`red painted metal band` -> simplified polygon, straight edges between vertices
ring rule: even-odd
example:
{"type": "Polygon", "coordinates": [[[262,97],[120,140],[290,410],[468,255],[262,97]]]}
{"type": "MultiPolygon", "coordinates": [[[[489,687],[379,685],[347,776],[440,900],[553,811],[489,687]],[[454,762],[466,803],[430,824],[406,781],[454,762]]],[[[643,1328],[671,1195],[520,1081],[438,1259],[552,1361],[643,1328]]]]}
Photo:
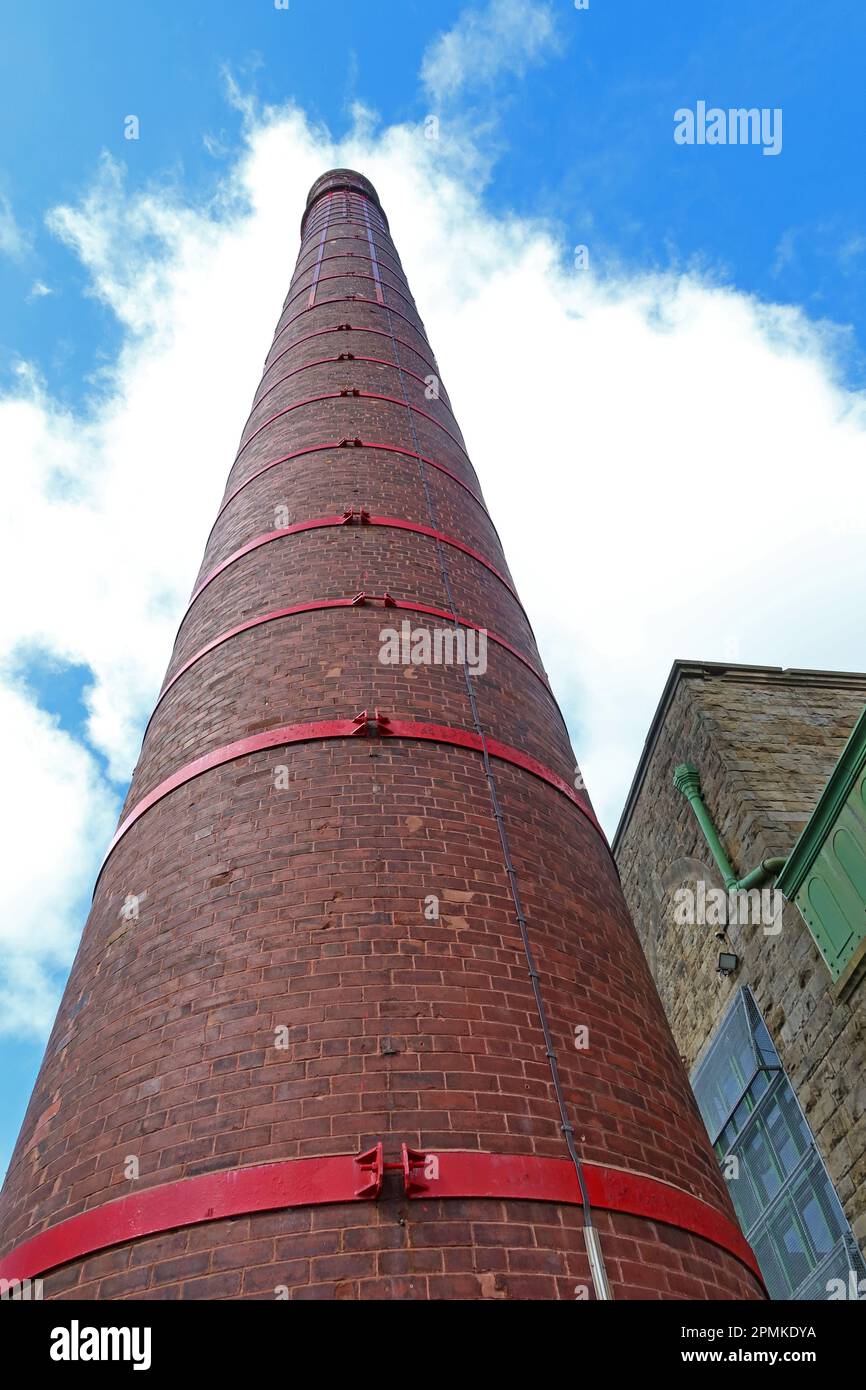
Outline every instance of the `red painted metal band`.
{"type": "Polygon", "coordinates": [[[384,221],[384,215],[378,205],[372,202],[369,195],[353,186],[346,185],[332,188],[321,192],[305,211],[304,222],[312,221],[321,216],[320,202],[326,196],[332,197],[336,208],[341,207],[345,210],[357,210],[367,203],[372,207],[377,218],[384,221]]]}
{"type": "MultiPolygon", "coordinates": [[[[546,674],[507,640],[488,629],[457,614],[456,621],[460,625],[479,632],[485,632],[491,641],[507,650],[525,665],[550,690],[546,674]]],[[[454,622],[456,616],[447,611],[427,605],[407,603],[403,600],[394,600],[394,607],[398,610],[405,610],[441,618],[450,623],[454,622]]]]}
{"type": "Polygon", "coordinates": [[[225,631],[199,649],[196,653],[180,666],[173,676],[164,685],[159,694],[148,722],[148,727],[161,701],[178,680],[193,666],[207,654],[238,635],[262,625],[287,617],[301,615],[309,612],[322,611],[332,608],[353,607],[354,599],[340,598],[295,605],[275,610],[248,620],[225,631]]]}
{"type": "MultiPolygon", "coordinates": [[[[415,303],[411,296],[403,293],[397,286],[382,281],[374,275],[368,275],[359,271],[350,270],[342,273],[323,275],[318,276],[317,283],[322,283],[333,280],[354,279],[371,280],[377,286],[376,302],[383,306],[385,302],[384,297],[379,297],[383,288],[392,290],[402,298],[417,312],[415,303]]],[[[306,286],[290,296],[284,307],[283,313],[297,300],[310,292],[311,286],[306,286]]],[[[306,269],[303,274],[307,273],[306,269]]]]}
{"type": "MultiPolygon", "coordinates": [[[[368,207],[372,210],[374,218],[380,229],[385,229],[386,221],[380,209],[362,194],[345,196],[340,190],[332,190],[333,197],[332,208],[332,217],[335,223],[339,223],[351,214],[360,214],[366,216],[368,207]]],[[[314,202],[305,214],[304,232],[307,234],[322,222],[323,210],[314,202]]]]}
{"type": "MultiPolygon", "coordinates": [[[[334,231],[350,226],[364,229],[364,223],[355,218],[337,217],[331,217],[330,229],[334,231]]],[[[299,256],[306,254],[309,241],[321,231],[321,222],[318,225],[307,230],[300,243],[299,256]]],[[[390,234],[384,226],[377,226],[375,230],[390,239],[390,234]]]]}
{"type": "MultiPolygon", "coordinates": [[[[344,214],[333,215],[331,225],[335,227],[350,225],[364,228],[364,222],[344,214]]],[[[309,224],[304,230],[301,243],[302,244],[321,229],[321,221],[319,220],[309,224]]],[[[388,236],[391,235],[383,223],[375,228],[388,236]]]]}
{"type": "MultiPolygon", "coordinates": [[[[133,806],[118,828],[107,850],[97,875],[97,883],[108,859],[118,843],[142,816],[166,796],[204,773],[245,756],[272,748],[305,742],[363,736],[367,731],[352,719],[286,725],[245,737],[228,745],[215,749],[181,768],[155,787],[133,806]]],[[[607,847],[606,837],[592,809],[563,778],[533,757],[495,739],[487,738],[486,743],[489,755],[527,771],[566,796],[595,828],[607,847]]],[[[430,741],[483,752],[482,738],[473,731],[427,723],[389,719],[377,721],[377,732],[380,737],[430,741]]]]}
{"type": "Polygon", "coordinates": [[[115,847],[132,826],[149,810],[167,795],[206,772],[242,757],[274,747],[302,742],[358,736],[358,726],[351,720],[316,721],[282,726],[246,737],[231,744],[215,749],[181,768],[154,788],[136,803],[117,829],[101,864],[97,880],[115,847]]]}
{"type": "Polygon", "coordinates": [[[589,804],[578,796],[574,788],[550,768],[523,751],[491,737],[482,738],[477,732],[424,722],[406,721],[389,718],[378,731],[382,737],[404,738],[430,741],[468,748],[482,753],[485,742],[489,755],[519,767],[546,782],[567,797],[589,820],[607,844],[604,832],[589,804]]]}
{"type": "MultiPolygon", "coordinates": [[[[408,341],[395,336],[392,340],[392,335],[387,331],[371,327],[347,326],[349,327],[331,326],[303,336],[297,339],[282,350],[266,368],[266,373],[272,370],[282,358],[297,347],[317,337],[339,332],[359,332],[384,337],[391,341],[395,341],[409,350],[434,372],[438,374],[438,369],[435,363],[426,358],[417,348],[412,346],[408,341]]],[[[253,403],[253,409],[263,397],[259,396],[253,403]]]]}
{"type": "MultiPolygon", "coordinates": [[[[424,322],[416,308],[417,325],[391,304],[385,303],[379,304],[378,299],[371,299],[366,295],[333,295],[327,299],[319,299],[312,309],[321,309],[327,304],[341,304],[345,303],[362,304],[371,304],[372,309],[389,309],[395,318],[400,318],[422,338],[427,342],[427,331],[424,327],[424,322]]],[[[306,309],[300,309],[275,332],[271,348],[282,338],[287,328],[291,328],[303,314],[310,314],[312,310],[307,305],[306,309]]]]}
{"type": "Polygon", "coordinates": [[[354,210],[362,207],[364,203],[369,203],[378,219],[384,219],[384,215],[377,204],[373,203],[366,192],[355,187],[348,186],[333,187],[329,190],[324,191],[311,203],[305,214],[306,218],[312,220],[321,215],[321,211],[318,205],[328,191],[333,197],[335,207],[350,208],[354,210]]]}
{"type": "MultiPolygon", "coordinates": [[[[374,240],[374,244],[379,255],[385,255],[392,259],[397,267],[397,272],[405,278],[405,274],[394,246],[384,247],[374,240]]],[[[367,239],[362,236],[354,235],[350,236],[328,236],[327,245],[343,240],[355,243],[367,244],[367,239]]],[[[304,257],[311,254],[315,251],[315,247],[311,247],[308,251],[301,252],[296,263],[295,274],[299,271],[300,264],[304,257]]]]}
{"type": "MultiPolygon", "coordinates": [[[[230,555],[211,572],[194,591],[186,613],[201,593],[213,580],[233,563],[262,546],[284,537],[318,529],[346,526],[346,518],[335,514],[302,522],[261,535],[248,542],[230,555]]],[[[374,515],[369,515],[363,525],[372,527],[378,526],[407,531],[428,537],[457,549],[482,565],[502,583],[520,604],[519,599],[509,580],[489,561],[477,551],[453,537],[427,526],[397,518],[374,515]]]]}
{"type": "MultiPolygon", "coordinates": [[[[378,264],[378,260],[374,260],[370,256],[360,253],[347,252],[329,256],[324,254],[321,259],[321,264],[334,260],[361,260],[372,266],[378,264]]],[[[292,286],[296,277],[307,273],[312,267],[306,267],[302,270],[298,262],[295,269],[292,286]]],[[[284,311],[292,297],[290,285],[290,291],[283,304],[284,311]]],[[[405,277],[401,269],[400,273],[392,270],[391,273],[398,274],[403,277],[405,283],[405,277]]],[[[356,239],[366,246],[367,241],[363,238],[356,239]]],[[[331,244],[327,240],[326,245],[331,244]]],[[[382,268],[389,269],[387,266],[382,268]]]]}
{"type": "MultiPolygon", "coordinates": [[[[396,286],[377,281],[375,275],[368,275],[360,271],[347,271],[339,274],[322,275],[318,278],[320,283],[333,280],[354,279],[370,280],[377,285],[377,290],[384,288],[392,290],[402,298],[417,312],[417,308],[411,296],[405,294],[396,286]]],[[[290,307],[293,302],[308,293],[310,287],[306,286],[290,296],[284,308],[283,313],[290,307]]],[[[381,300],[377,291],[376,300],[380,305],[385,305],[384,296],[381,300]]]]}
{"type": "MultiPolygon", "coordinates": [[[[332,222],[331,227],[332,233],[336,232],[338,234],[329,236],[329,241],[342,240],[361,241],[366,239],[356,233],[340,235],[340,231],[345,224],[332,222]]],[[[378,227],[374,230],[381,232],[387,240],[388,245],[383,248],[381,243],[377,242],[377,249],[386,250],[398,263],[400,259],[389,230],[378,227]]],[[[299,257],[309,253],[306,251],[301,251],[299,257]]],[[[302,238],[301,245],[308,238],[302,238]]]]}
{"type": "MultiPolygon", "coordinates": [[[[385,366],[397,372],[410,377],[426,387],[426,379],[400,364],[384,359],[353,354],[349,359],[345,355],[314,360],[294,369],[276,381],[254,402],[244,428],[245,431],[254,412],[274,390],[296,375],[318,366],[329,364],[359,362],[385,366]]],[[[445,400],[445,394],[440,385],[440,397],[445,400]]],[[[446,404],[451,411],[450,403],[446,401],[446,404]]]]}
{"type": "Polygon", "coordinates": [[[319,203],[326,195],[331,194],[337,204],[341,204],[345,207],[357,207],[367,203],[373,208],[376,216],[383,219],[384,215],[378,205],[370,199],[370,195],[353,184],[343,184],[332,186],[318,194],[305,211],[305,218],[315,218],[319,213],[319,203]]]}
{"type": "MultiPolygon", "coordinates": [[[[413,1199],[478,1198],[543,1201],[573,1205],[582,1205],[574,1166],[570,1159],[539,1158],[535,1156],[485,1153],[470,1151],[444,1151],[439,1156],[438,1179],[425,1180],[415,1167],[407,1195],[413,1199]]],[[[665,1181],[627,1170],[587,1163],[582,1165],[591,1207],[631,1215],[679,1228],[730,1252],[764,1284],[754,1253],[739,1228],[726,1215],[704,1201],[665,1181]]]]}
{"type": "MultiPolygon", "coordinates": [[[[333,226],[355,225],[364,225],[359,219],[358,214],[366,215],[366,207],[359,203],[345,204],[334,202],[331,207],[331,222],[333,226]]],[[[310,215],[303,232],[302,240],[306,240],[323,226],[324,216],[322,210],[317,210],[310,215]]],[[[390,233],[384,219],[380,218],[378,210],[375,210],[376,226],[377,230],[390,237],[390,233]]]]}
{"type": "MultiPolygon", "coordinates": [[[[426,344],[426,331],[418,315],[419,327],[399,311],[390,306],[380,306],[375,299],[352,295],[332,297],[319,301],[312,309],[308,308],[298,311],[283,327],[275,336],[271,346],[271,351],[281,336],[291,325],[310,312],[316,312],[326,306],[339,303],[351,303],[369,305],[378,309],[387,307],[392,315],[407,323],[426,344]]],[[[272,365],[266,360],[266,370],[272,365]]]]}
{"type": "MultiPolygon", "coordinates": [[[[393,306],[388,304],[383,297],[380,301],[379,297],[370,298],[362,294],[324,298],[319,301],[319,305],[341,302],[341,298],[351,299],[356,302],[369,304],[376,307],[390,309],[392,313],[404,319],[404,321],[411,324],[411,320],[393,306]]],[[[288,319],[287,323],[275,333],[272,345],[277,341],[288,326],[295,322],[301,313],[308,312],[311,306],[307,305],[307,309],[299,311],[288,319]]],[[[393,289],[417,315],[419,323],[423,322],[413,301],[392,286],[386,284],[385,289],[393,289]]],[[[324,280],[346,279],[351,278],[348,274],[320,277],[324,280]]],[[[303,290],[289,301],[289,305],[303,296],[303,290]]],[[[356,278],[369,280],[374,277],[358,274],[356,278]]],[[[284,309],[281,320],[286,311],[284,309]]]]}
{"type": "MultiPolygon", "coordinates": [[[[305,1158],[225,1170],[148,1188],[78,1214],[21,1243],[0,1262],[0,1279],[29,1279],[105,1248],[192,1225],[259,1212],[378,1199],[385,1167],[381,1143],[367,1154],[305,1158]]],[[[580,1206],[582,1201],[571,1161],[523,1155],[449,1151],[428,1154],[404,1149],[403,1163],[386,1166],[404,1169],[405,1195],[411,1200],[472,1199],[531,1201],[580,1206]],[[422,1175],[430,1160],[435,1159],[439,1177],[428,1179],[422,1175]]],[[[743,1236],[728,1217],[709,1204],[664,1181],[624,1170],[587,1164],[583,1166],[591,1206],[668,1225],[719,1247],[737,1259],[764,1285],[755,1256],[743,1236]]]]}
{"type": "MultiPolygon", "coordinates": [[[[372,399],[394,404],[403,409],[407,409],[407,404],[404,400],[377,393],[358,390],[346,395],[340,391],[328,393],[296,402],[275,413],[254,430],[242,444],[234,460],[233,467],[247,448],[260,434],[276,421],[295,410],[328,400],[372,399]]],[[[447,427],[430,414],[417,406],[409,405],[408,409],[421,416],[443,431],[468,459],[469,457],[465,447],[447,427]]]]}
{"type": "Polygon", "coordinates": [[[25,1279],[105,1248],[156,1233],[248,1213],[300,1206],[366,1200],[357,1190],[364,1178],[352,1155],[300,1159],[222,1171],[151,1187],[83,1212],[23,1242],[0,1262],[0,1278],[25,1279]]]}
{"type": "MultiPolygon", "coordinates": [[[[149,720],[148,726],[161,701],[177,681],[202,658],[225,642],[246,631],[279,619],[323,610],[366,607],[355,598],[339,598],[305,603],[275,610],[248,620],[224,632],[206,644],[184,663],[166,683],[161,690],[149,720]]],[[[490,641],[510,652],[530,670],[549,690],[546,674],[509,642],[491,631],[458,615],[456,621],[458,625],[479,632],[485,632],[490,641]]],[[[455,617],[447,611],[435,607],[393,599],[385,612],[407,611],[440,618],[453,625],[455,617]]]]}
{"type": "MultiPolygon", "coordinates": [[[[377,288],[377,294],[375,300],[371,299],[369,303],[377,303],[381,308],[385,303],[385,296],[379,297],[379,293],[384,289],[390,289],[408,304],[411,310],[418,314],[418,306],[411,295],[407,295],[395,285],[389,285],[372,275],[366,275],[362,270],[347,270],[338,275],[320,275],[321,283],[328,279],[370,279],[377,288]]],[[[306,294],[310,287],[308,284],[305,289],[300,289],[293,295],[289,295],[288,299],[282,308],[281,318],[296,300],[306,294]]],[[[321,304],[327,304],[330,300],[324,299],[321,304]]],[[[304,269],[303,274],[308,274],[304,269]]]]}
{"type": "MultiPolygon", "coordinates": [[[[337,440],[332,442],[306,447],[275,459],[264,465],[238,485],[221,505],[209,536],[227,507],[247,486],[274,467],[312,453],[342,449],[342,441],[337,440]]],[[[362,441],[360,448],[390,452],[425,463],[447,476],[465,490],[484,511],[490,521],[484,502],[480,496],[455,473],[444,465],[423,455],[419,455],[400,446],[362,441]]],[[[490,524],[495,529],[491,519],[490,524]]]]}

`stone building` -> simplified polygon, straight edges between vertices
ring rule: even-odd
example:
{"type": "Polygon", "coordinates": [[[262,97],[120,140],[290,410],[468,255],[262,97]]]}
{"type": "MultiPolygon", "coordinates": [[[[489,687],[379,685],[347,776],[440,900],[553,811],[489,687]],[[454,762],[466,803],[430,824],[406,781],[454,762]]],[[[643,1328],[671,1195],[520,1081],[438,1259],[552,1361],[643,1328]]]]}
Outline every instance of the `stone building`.
{"type": "Polygon", "coordinates": [[[676,661],[651,726],[613,843],[627,901],[740,1218],[774,1297],[820,1298],[849,1296],[866,1274],[861,1254],[866,1243],[866,791],[866,675],[676,661]]]}

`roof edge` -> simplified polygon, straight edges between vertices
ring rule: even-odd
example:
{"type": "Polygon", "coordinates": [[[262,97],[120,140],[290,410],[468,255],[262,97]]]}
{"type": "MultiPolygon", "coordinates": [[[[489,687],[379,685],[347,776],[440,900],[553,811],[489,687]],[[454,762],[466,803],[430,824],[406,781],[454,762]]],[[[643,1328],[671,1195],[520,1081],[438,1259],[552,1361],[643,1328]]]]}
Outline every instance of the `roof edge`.
{"type": "Polygon", "coordinates": [[[673,663],[648,731],[611,845],[611,851],[615,857],[640,794],[657,740],[681,680],[707,677],[735,681],[806,687],[813,686],[845,686],[866,691],[866,673],[860,672],[821,670],[675,659],[673,663]]]}

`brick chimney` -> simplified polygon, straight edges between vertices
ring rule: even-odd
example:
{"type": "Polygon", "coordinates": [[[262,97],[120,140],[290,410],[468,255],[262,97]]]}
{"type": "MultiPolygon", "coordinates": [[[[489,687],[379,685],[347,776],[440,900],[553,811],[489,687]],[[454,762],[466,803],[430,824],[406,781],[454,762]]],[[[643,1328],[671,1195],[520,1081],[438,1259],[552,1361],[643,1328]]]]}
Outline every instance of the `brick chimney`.
{"type": "Polygon", "coordinates": [[[555,700],[374,187],[362,174],[340,168],[318,178],[306,203],[297,266],[162,686],[0,1200],[0,1277],[44,1279],[44,1297],[319,1298],[760,1298],[753,1257],[739,1232],[555,700]]]}

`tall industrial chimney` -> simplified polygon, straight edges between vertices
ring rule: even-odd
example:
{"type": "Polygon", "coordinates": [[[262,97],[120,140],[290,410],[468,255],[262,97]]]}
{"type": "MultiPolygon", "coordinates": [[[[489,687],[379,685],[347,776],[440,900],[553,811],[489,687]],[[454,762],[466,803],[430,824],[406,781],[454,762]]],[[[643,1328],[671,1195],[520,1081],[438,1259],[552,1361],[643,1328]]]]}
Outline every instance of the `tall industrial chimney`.
{"type": "Polygon", "coordinates": [[[334,169],[317,180],[308,197],[296,270],[124,806],[2,1194],[0,1278],[42,1278],[45,1298],[761,1298],[756,1263],[740,1232],[626,908],[608,846],[583,788],[566,731],[373,186],[358,172],[334,169]]]}

